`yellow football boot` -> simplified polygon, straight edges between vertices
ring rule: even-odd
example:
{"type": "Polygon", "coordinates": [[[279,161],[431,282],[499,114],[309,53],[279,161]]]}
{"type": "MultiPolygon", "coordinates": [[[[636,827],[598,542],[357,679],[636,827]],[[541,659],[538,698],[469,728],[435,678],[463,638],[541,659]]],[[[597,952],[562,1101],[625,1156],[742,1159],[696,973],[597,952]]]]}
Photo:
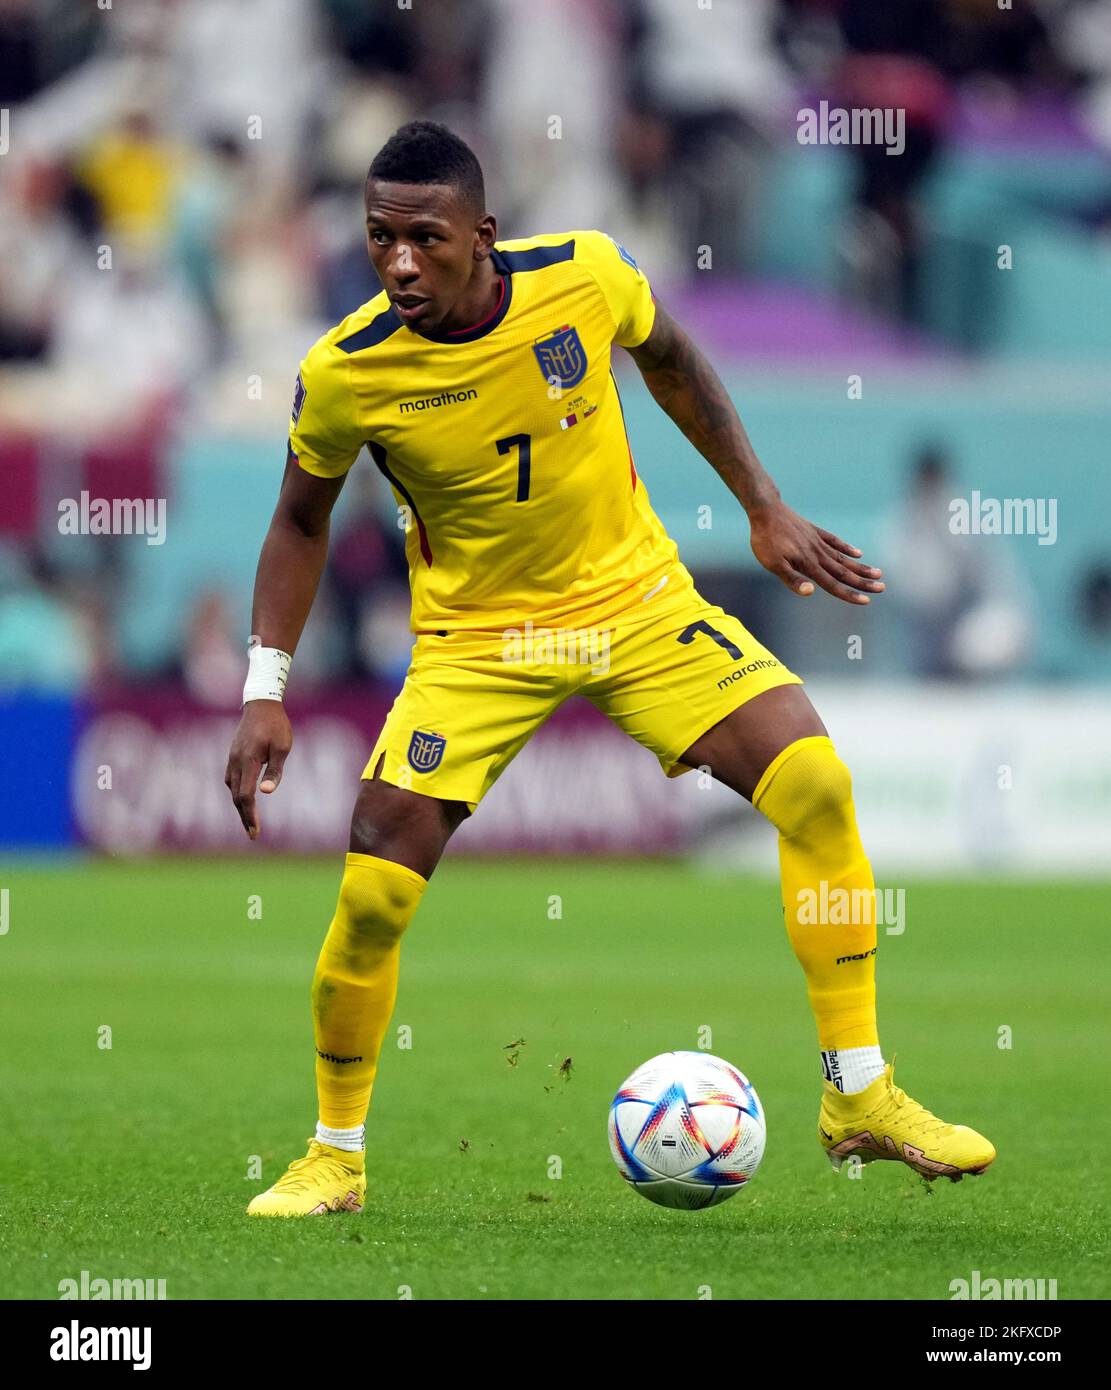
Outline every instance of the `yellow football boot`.
{"type": "Polygon", "coordinates": [[[250,1215],[288,1217],[326,1214],[339,1211],[358,1212],[362,1208],[366,1190],[365,1152],[347,1152],[311,1139],[307,1156],[293,1161],[274,1185],[251,1200],[246,1211],[250,1215]]]}
{"type": "Polygon", "coordinates": [[[819,1115],[819,1141],[837,1170],[850,1155],[864,1162],[891,1160],[903,1162],[931,1181],[942,1175],[959,1182],[966,1174],[978,1175],[985,1171],[997,1155],[994,1147],[985,1137],[965,1126],[945,1123],[893,1084],[894,1061],[885,1067],[885,1073],[861,1092],[847,1096],[823,1079],[824,1092],[819,1115]]]}

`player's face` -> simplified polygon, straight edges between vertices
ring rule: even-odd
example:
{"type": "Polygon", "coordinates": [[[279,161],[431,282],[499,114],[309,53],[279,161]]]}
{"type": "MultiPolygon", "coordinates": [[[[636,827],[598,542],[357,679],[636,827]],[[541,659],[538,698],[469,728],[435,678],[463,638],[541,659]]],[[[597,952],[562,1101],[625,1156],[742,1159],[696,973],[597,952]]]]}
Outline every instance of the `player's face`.
{"type": "Polygon", "coordinates": [[[367,231],[369,256],[396,313],[410,330],[426,334],[468,324],[468,314],[482,306],[467,303],[475,295],[472,280],[476,267],[494,244],[494,220],[488,214],[477,220],[461,203],[456,189],[446,185],[417,185],[376,181],[367,186],[367,231]]]}

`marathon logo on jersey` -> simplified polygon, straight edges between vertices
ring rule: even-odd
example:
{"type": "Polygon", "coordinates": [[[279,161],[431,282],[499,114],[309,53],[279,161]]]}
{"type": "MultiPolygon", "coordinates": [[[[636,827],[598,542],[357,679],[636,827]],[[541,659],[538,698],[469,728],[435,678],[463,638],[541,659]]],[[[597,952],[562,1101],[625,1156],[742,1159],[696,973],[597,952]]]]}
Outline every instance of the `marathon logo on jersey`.
{"type": "Polygon", "coordinates": [[[414,729],[408,750],[408,762],[417,772],[427,772],[433,770],[440,765],[447,737],[433,733],[414,729]]]}
{"type": "Polygon", "coordinates": [[[298,424],[306,397],[306,392],[300,372],[296,380],[293,399],[292,418],[294,424],[298,424]]]}
{"type": "Polygon", "coordinates": [[[435,396],[400,402],[399,407],[401,413],[418,412],[443,406],[467,401],[477,398],[478,394],[477,390],[473,388],[458,391],[446,390],[435,396]]]}
{"type": "Polygon", "coordinates": [[[575,386],[581,382],[587,371],[587,356],[575,327],[564,325],[545,338],[535,341],[533,349],[546,382],[565,390],[575,386]]]}

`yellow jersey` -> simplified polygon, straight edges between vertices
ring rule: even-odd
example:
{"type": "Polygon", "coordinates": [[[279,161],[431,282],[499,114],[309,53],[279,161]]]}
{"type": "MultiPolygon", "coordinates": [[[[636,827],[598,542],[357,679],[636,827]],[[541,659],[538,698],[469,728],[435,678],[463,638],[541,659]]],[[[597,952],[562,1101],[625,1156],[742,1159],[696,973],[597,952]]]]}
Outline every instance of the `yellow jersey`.
{"type": "Polygon", "coordinates": [[[655,311],[650,285],[630,254],[605,234],[591,229],[497,243],[490,256],[501,281],[500,303],[489,318],[475,327],[432,340],[406,329],[381,292],[317,341],[301,364],[290,425],[290,450],[306,472],[333,479],[351,468],[364,445],[389,484],[405,521],[414,632],[501,631],[525,623],[553,627],[598,625],[662,588],[655,612],[691,583],[635,469],[611,364],[611,345],[638,346],[651,332],[655,311]]]}

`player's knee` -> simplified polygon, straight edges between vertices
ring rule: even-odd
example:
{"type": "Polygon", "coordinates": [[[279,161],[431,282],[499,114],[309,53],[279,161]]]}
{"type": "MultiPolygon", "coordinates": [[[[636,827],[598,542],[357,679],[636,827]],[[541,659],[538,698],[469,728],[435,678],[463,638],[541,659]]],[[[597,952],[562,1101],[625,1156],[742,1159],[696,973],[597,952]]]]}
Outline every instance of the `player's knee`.
{"type": "Polygon", "coordinates": [[[386,858],[393,858],[410,865],[425,877],[430,877],[451,835],[468,813],[466,804],[449,802],[415,793],[380,780],[364,780],[352,817],[349,847],[350,851],[386,858]]]}
{"type": "Polygon", "coordinates": [[[360,877],[349,870],[344,876],[341,886],[337,912],[344,925],[350,948],[355,953],[368,947],[389,948],[400,940],[410,920],[408,894],[379,884],[369,887],[360,877]]]}
{"type": "Polygon", "coordinates": [[[408,871],[398,865],[396,875],[390,873],[391,864],[387,861],[370,872],[362,863],[348,864],[341,881],[335,921],[343,936],[345,949],[355,960],[363,951],[388,949],[397,943],[405,931],[419,903],[420,893],[408,871]]]}
{"type": "Polygon", "coordinates": [[[754,800],[757,807],[785,837],[792,838],[819,821],[824,823],[832,818],[846,818],[852,815],[852,781],[850,772],[828,739],[805,739],[789,746],[765,787],[759,788],[754,800]]]}

